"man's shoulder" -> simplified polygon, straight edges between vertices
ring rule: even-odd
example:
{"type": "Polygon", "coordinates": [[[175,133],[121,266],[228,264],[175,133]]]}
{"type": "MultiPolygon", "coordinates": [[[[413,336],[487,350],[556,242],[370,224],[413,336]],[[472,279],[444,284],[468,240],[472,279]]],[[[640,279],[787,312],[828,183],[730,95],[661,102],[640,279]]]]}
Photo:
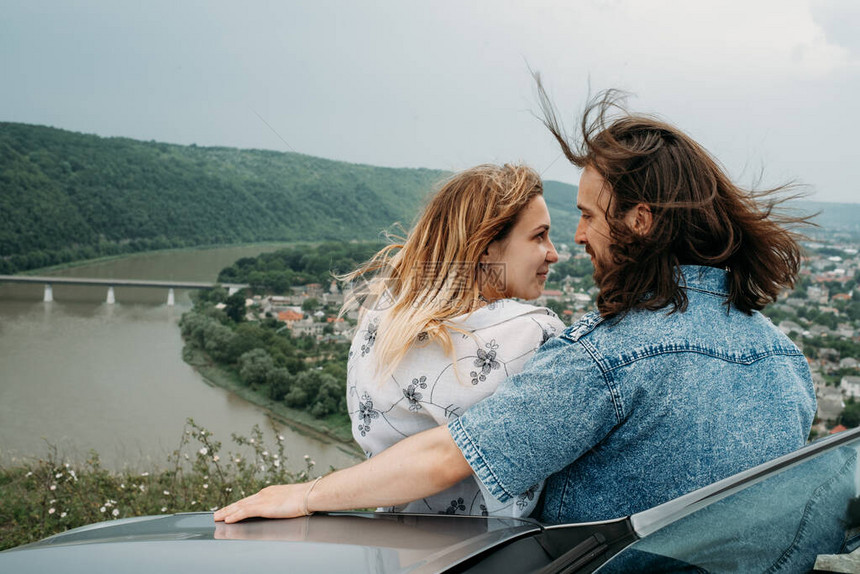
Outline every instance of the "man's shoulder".
{"type": "Polygon", "coordinates": [[[759,355],[763,353],[800,354],[795,345],[764,316],[756,312],[750,315],[728,307],[716,298],[692,296],[686,310],[673,312],[668,308],[653,310],[632,310],[622,315],[606,318],[596,312],[588,313],[561,334],[559,339],[568,345],[588,347],[591,355],[598,354],[608,358],[632,355],[644,356],[696,349],[727,357],[759,355]]]}
{"type": "Polygon", "coordinates": [[[605,320],[596,310],[585,314],[578,320],[569,327],[564,330],[559,337],[566,341],[574,343],[578,341],[583,337],[589,334],[600,324],[605,320]]]}

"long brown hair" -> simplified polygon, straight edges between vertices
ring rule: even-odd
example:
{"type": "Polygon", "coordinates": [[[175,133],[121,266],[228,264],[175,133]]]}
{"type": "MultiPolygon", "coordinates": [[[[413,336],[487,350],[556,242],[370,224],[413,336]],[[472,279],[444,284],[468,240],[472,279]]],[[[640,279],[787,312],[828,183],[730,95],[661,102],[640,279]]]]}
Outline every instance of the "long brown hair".
{"type": "Polygon", "coordinates": [[[653,117],[629,113],[623,106],[623,94],[613,90],[603,92],[589,102],[582,117],[580,143],[571,145],[543,88],[537,78],[544,122],[559,143],[566,157],[579,168],[593,167],[604,179],[611,193],[606,215],[612,241],[609,250],[613,262],[596,277],[600,291],[596,305],[603,316],[614,316],[636,308],[655,310],[671,304],[672,312],[687,309],[686,291],[680,287],[679,265],[699,265],[726,268],[729,276],[728,303],[749,314],[775,300],[782,289],[793,286],[799,270],[800,256],[799,236],[790,226],[807,223],[810,216],[790,217],[773,209],[788,198],[779,193],[794,188],[788,185],[756,192],[736,186],[710,154],[681,130],[653,117]],[[653,219],[649,232],[644,235],[635,234],[626,224],[623,216],[638,203],[649,206],[653,219]]]}
{"type": "MultiPolygon", "coordinates": [[[[404,242],[385,247],[360,268],[341,278],[353,282],[369,278],[363,290],[375,307],[383,308],[375,342],[377,373],[391,373],[417,339],[439,342],[447,353],[453,352],[446,320],[474,311],[481,297],[480,260],[491,242],[505,239],[530,201],[543,192],[540,176],[527,166],[507,165],[482,165],[457,173],[448,179],[431,198],[404,242]]],[[[363,303],[354,297],[346,302],[344,309],[363,303]]]]}

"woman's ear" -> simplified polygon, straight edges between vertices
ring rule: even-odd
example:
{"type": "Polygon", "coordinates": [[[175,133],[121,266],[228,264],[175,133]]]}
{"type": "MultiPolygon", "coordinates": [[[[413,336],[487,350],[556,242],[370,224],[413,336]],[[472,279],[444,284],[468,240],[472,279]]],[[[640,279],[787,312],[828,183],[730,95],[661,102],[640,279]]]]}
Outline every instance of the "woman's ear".
{"type": "Polygon", "coordinates": [[[499,241],[492,241],[487,247],[484,251],[480,257],[479,262],[483,264],[499,261],[500,246],[499,241]]]}

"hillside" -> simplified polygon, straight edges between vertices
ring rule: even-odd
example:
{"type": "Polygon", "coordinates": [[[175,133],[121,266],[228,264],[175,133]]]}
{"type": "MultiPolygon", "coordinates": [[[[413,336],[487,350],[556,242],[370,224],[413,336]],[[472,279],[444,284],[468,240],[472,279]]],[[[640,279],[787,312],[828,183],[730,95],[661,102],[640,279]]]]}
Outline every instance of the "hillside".
{"type": "MultiPolygon", "coordinates": [[[[379,232],[400,221],[408,228],[428,193],[448,174],[438,170],[385,168],[334,161],[294,153],[185,146],[81,134],[48,127],[0,122],[0,273],[10,273],[81,259],[162,248],[264,241],[379,239],[379,232]]],[[[547,180],[544,191],[553,221],[554,242],[572,244],[578,213],[575,207],[575,186],[547,180]]],[[[825,228],[857,234],[860,205],[798,202],[803,211],[822,211],[817,221],[825,228]]]]}
{"type": "Polygon", "coordinates": [[[293,153],[173,145],[120,138],[107,138],[30,125],[0,122],[0,272],[10,272],[77,259],[117,253],[169,247],[274,240],[374,239],[382,229],[399,220],[409,225],[427,192],[446,173],[427,169],[390,169],[325,160],[293,153]]]}
{"type": "MultiPolygon", "coordinates": [[[[380,231],[399,221],[409,227],[427,194],[448,173],[430,169],[395,169],[345,163],[293,153],[185,146],[81,134],[48,127],[0,122],[0,273],[10,273],[79,259],[162,248],[261,241],[378,239],[380,231]]],[[[557,229],[574,222],[573,186],[547,181],[547,197],[557,229]]]]}

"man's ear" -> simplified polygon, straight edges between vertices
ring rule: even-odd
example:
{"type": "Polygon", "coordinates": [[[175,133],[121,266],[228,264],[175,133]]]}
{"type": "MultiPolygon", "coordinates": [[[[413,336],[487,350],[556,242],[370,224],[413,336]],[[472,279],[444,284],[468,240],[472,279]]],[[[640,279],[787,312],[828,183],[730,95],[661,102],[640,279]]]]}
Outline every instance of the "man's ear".
{"type": "Polygon", "coordinates": [[[653,215],[649,206],[643,203],[639,203],[630,210],[627,215],[627,222],[631,229],[637,234],[641,236],[645,236],[650,232],[653,222],[653,215]]]}

